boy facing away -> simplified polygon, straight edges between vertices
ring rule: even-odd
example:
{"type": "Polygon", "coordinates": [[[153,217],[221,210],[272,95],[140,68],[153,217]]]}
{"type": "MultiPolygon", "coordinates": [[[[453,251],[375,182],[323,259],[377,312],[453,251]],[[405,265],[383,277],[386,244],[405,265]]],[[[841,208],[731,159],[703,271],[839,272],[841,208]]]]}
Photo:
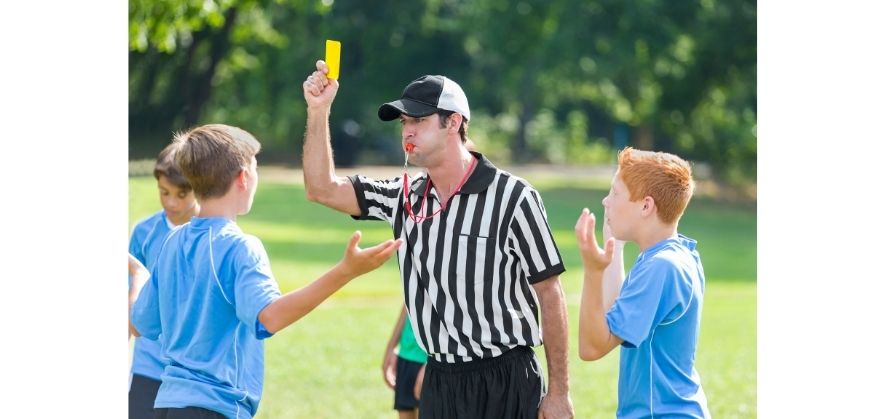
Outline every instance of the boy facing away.
{"type": "Polygon", "coordinates": [[[609,194],[602,201],[605,211],[605,224],[612,237],[606,237],[605,250],[599,248],[595,236],[595,216],[584,209],[575,227],[584,267],[584,279],[579,324],[579,354],[582,360],[597,360],[621,345],[617,417],[622,418],[679,416],[701,418],[710,416],[705,396],[694,363],[701,318],[705,280],[696,241],[677,232],[678,223],[693,193],[694,185],[689,164],[673,154],[635,150],[628,147],[619,154],[618,167],[609,194]],[[613,304],[603,302],[605,276],[607,285],[613,276],[616,284],[623,279],[622,242],[631,241],[639,245],[640,253],[613,304]]]}
{"type": "Polygon", "coordinates": [[[261,150],[258,141],[246,131],[226,125],[205,125],[175,137],[176,161],[190,183],[201,206],[200,215],[184,226],[171,232],[133,309],[132,322],[136,332],[151,339],[160,338],[163,356],[167,361],[155,403],[158,418],[220,417],[235,418],[252,418],[256,413],[262,393],[264,370],[264,339],[301,318],[352,279],[376,268],[389,258],[402,242],[391,240],[364,250],[357,246],[361,236],[358,231],[351,237],[342,261],[309,285],[281,296],[261,240],[242,232],[236,223],[237,216],[250,212],[258,182],[255,155],[261,150]]]}
{"type": "MultiPolygon", "coordinates": [[[[153,173],[157,183],[162,210],[138,222],[133,229],[129,245],[129,253],[149,271],[153,266],[167,235],[177,226],[184,224],[199,213],[199,206],[190,185],[175,163],[175,144],[169,144],[159,153],[153,173]]],[[[129,419],[154,419],[154,401],[161,383],[160,379],[164,366],[160,354],[160,346],[157,341],[144,338],[136,338],[133,351],[128,405],[129,419]]],[[[141,284],[132,282],[130,286],[130,309],[141,284]]]]}

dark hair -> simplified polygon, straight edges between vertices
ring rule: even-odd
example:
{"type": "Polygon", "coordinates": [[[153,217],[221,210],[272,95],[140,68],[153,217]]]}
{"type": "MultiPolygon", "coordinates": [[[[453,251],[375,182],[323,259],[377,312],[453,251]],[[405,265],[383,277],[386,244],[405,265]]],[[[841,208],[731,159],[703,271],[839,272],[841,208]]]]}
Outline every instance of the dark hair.
{"type": "MultiPolygon", "coordinates": [[[[462,143],[466,143],[468,139],[467,133],[468,129],[468,122],[462,114],[462,121],[458,131],[461,138],[462,143]]],[[[448,118],[456,112],[445,110],[438,110],[437,113],[440,117],[440,128],[445,128],[448,118]]]]}
{"type": "Polygon", "coordinates": [[[159,154],[153,172],[155,179],[159,180],[160,176],[164,176],[171,184],[187,192],[192,189],[188,181],[181,171],[175,160],[175,155],[177,150],[177,146],[174,142],[164,148],[159,154]]]}

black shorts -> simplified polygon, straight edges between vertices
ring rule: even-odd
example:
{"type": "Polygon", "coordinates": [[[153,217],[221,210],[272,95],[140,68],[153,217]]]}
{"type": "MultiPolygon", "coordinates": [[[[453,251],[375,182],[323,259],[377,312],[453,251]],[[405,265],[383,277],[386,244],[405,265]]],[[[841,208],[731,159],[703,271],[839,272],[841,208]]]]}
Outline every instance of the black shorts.
{"type": "Polygon", "coordinates": [[[208,409],[195,407],[187,407],[185,408],[160,408],[156,409],[156,419],[228,419],[223,414],[208,409]]]}
{"type": "Polygon", "coordinates": [[[396,376],[394,410],[413,410],[418,408],[419,402],[414,395],[414,390],[418,374],[424,364],[397,357],[396,376]]]}
{"type": "Polygon", "coordinates": [[[464,363],[439,363],[432,358],[428,360],[419,408],[421,419],[464,418],[512,418],[537,419],[538,409],[544,393],[542,375],[540,365],[531,347],[518,346],[495,358],[476,360],[464,363]]]}
{"type": "Polygon", "coordinates": [[[161,381],[142,376],[137,374],[133,374],[130,385],[128,396],[128,410],[130,419],[152,419],[155,417],[154,404],[161,381]]]}

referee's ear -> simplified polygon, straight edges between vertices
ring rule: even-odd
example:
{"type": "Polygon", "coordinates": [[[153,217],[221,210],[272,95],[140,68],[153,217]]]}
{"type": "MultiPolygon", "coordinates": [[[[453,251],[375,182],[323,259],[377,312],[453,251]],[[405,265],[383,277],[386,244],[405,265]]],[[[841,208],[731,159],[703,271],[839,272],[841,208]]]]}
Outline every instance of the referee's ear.
{"type": "Polygon", "coordinates": [[[463,116],[456,112],[449,115],[446,127],[450,133],[458,134],[459,129],[463,120],[463,116]]]}

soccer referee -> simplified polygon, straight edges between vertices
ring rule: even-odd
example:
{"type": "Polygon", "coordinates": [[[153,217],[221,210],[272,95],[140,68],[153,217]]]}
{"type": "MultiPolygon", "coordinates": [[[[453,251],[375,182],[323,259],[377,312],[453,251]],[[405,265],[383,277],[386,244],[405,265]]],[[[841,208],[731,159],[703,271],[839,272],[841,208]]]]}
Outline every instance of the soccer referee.
{"type": "Polygon", "coordinates": [[[422,76],[407,85],[400,99],[382,105],[377,112],[383,121],[399,120],[402,127],[402,143],[410,164],[426,169],[416,176],[377,181],[363,176],[337,177],[330,144],[329,117],[339,82],[327,78],[327,64],[318,60],[317,69],[302,84],[308,113],[303,158],[305,188],[308,199],[363,220],[384,220],[392,225],[394,237],[405,239],[398,256],[406,306],[417,341],[429,355],[419,408],[421,419],[434,418],[550,418],[570,418],[574,415],[568,387],[567,354],[567,312],[559,275],[566,270],[549,227],[540,194],[525,181],[497,168],[481,154],[465,147],[470,112],[466,96],[458,84],[448,78],[435,75],[422,76]],[[543,372],[532,348],[544,344],[549,368],[549,387],[545,392],[543,372]]]}

